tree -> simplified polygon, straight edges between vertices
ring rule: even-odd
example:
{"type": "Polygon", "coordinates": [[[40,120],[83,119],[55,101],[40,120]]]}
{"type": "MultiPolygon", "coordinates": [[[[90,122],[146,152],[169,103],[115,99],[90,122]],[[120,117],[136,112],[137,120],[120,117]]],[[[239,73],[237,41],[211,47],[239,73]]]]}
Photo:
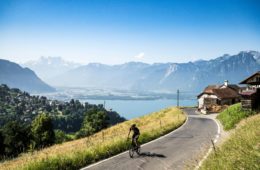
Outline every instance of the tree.
{"type": "Polygon", "coordinates": [[[55,143],[62,143],[69,140],[65,133],[61,130],[55,130],[55,143]]]}
{"type": "Polygon", "coordinates": [[[42,148],[46,146],[48,146],[54,143],[55,139],[55,136],[53,128],[52,121],[50,117],[44,113],[43,114],[39,114],[34,120],[32,123],[32,129],[31,129],[33,137],[35,147],[38,148],[42,148]]]}
{"type": "Polygon", "coordinates": [[[8,156],[16,156],[20,153],[28,149],[28,145],[29,147],[31,137],[30,136],[30,128],[19,122],[15,121],[10,121],[12,122],[8,122],[3,128],[2,133],[4,137],[4,143],[3,143],[5,147],[5,154],[8,156]]]}
{"type": "Polygon", "coordinates": [[[0,160],[2,155],[3,157],[4,153],[4,137],[1,131],[0,132],[0,160]]]}
{"type": "Polygon", "coordinates": [[[91,135],[92,134],[99,131],[104,128],[107,127],[108,123],[107,121],[108,119],[106,112],[104,110],[100,111],[94,108],[95,109],[91,109],[87,112],[83,122],[81,130],[77,134],[77,138],[91,135]]]}

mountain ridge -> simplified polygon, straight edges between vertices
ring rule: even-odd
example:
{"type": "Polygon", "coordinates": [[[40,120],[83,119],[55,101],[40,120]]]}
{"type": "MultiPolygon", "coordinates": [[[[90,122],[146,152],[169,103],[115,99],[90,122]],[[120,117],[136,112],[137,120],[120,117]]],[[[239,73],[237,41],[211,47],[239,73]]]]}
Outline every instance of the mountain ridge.
{"type": "Polygon", "coordinates": [[[25,91],[27,91],[31,93],[46,92],[52,92],[56,90],[44,82],[30,69],[26,67],[24,68],[22,67],[18,64],[7,60],[1,59],[0,60],[0,84],[6,84],[9,86],[13,88],[19,88],[25,91]]]}
{"type": "Polygon", "coordinates": [[[63,60],[61,57],[50,57],[52,56],[45,57],[43,56],[36,60],[34,60],[28,61],[24,63],[21,64],[22,66],[27,67],[35,71],[35,73],[41,77],[41,79],[42,79],[48,83],[48,80],[54,77],[64,73],[68,71],[76,68],[80,66],[81,64],[76,63],[68,61],[63,60]]]}
{"type": "Polygon", "coordinates": [[[235,55],[223,54],[225,55],[209,60],[205,60],[183,63],[158,63],[150,64],[139,62],[130,62],[122,64],[113,65],[109,65],[97,63],[90,63],[69,71],[53,79],[50,83],[57,86],[61,86],[65,84],[69,87],[86,87],[109,88],[115,88],[153,91],[158,90],[176,91],[178,89],[185,91],[200,91],[209,84],[222,84],[224,80],[228,80],[232,83],[239,83],[242,79],[259,70],[260,70],[260,53],[256,51],[242,51],[235,55]]]}

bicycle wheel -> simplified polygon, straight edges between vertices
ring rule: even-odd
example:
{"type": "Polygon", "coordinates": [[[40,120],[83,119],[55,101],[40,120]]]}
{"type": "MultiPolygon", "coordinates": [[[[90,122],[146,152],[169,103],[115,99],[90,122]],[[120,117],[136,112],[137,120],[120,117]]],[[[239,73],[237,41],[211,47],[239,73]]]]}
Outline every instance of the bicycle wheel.
{"type": "Polygon", "coordinates": [[[134,148],[130,148],[129,151],[129,155],[132,159],[133,158],[134,152],[134,148]]]}
{"type": "Polygon", "coordinates": [[[141,147],[139,147],[136,149],[136,153],[139,155],[140,155],[141,149],[141,147]]]}

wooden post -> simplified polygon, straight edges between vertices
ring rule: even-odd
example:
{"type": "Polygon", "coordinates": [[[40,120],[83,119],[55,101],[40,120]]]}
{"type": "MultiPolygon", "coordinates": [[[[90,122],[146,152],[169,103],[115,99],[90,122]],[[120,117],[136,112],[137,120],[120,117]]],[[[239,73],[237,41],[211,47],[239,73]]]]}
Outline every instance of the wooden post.
{"type": "Polygon", "coordinates": [[[160,128],[162,128],[161,122],[161,118],[160,121],[160,128]]]}
{"type": "Polygon", "coordinates": [[[214,143],[214,142],[211,138],[211,142],[213,146],[214,152],[216,155],[216,149],[214,143]]]}
{"type": "Polygon", "coordinates": [[[102,140],[104,143],[104,131],[102,131],[102,140]]]}

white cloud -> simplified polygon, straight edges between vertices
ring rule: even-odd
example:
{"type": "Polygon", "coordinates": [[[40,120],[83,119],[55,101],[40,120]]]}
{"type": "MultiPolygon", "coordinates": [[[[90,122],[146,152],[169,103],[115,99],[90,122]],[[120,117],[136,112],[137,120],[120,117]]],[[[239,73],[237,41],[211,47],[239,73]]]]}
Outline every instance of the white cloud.
{"type": "Polygon", "coordinates": [[[134,58],[139,59],[144,59],[144,54],[145,56],[144,52],[139,53],[138,55],[134,56],[134,58]]]}

